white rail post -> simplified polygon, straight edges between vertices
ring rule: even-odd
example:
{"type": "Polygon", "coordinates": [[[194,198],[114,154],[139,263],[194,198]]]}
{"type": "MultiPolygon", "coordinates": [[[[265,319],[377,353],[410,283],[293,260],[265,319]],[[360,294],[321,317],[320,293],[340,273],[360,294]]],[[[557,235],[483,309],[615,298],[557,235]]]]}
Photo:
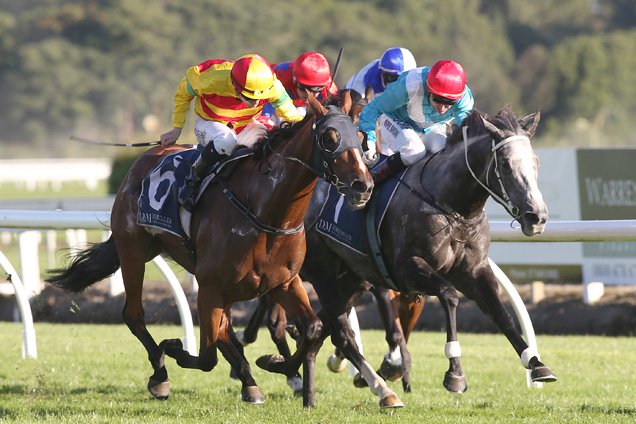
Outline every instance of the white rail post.
{"type": "Polygon", "coordinates": [[[0,250],[0,264],[9,275],[12,284],[14,288],[18,308],[23,324],[22,351],[22,359],[33,359],[37,358],[37,349],[36,338],[31,309],[29,302],[29,297],[17,272],[4,254],[0,250]]]}
{"type": "Polygon", "coordinates": [[[40,276],[39,255],[38,251],[41,238],[41,232],[31,230],[20,232],[18,236],[19,243],[20,261],[22,274],[21,279],[23,286],[29,298],[42,292],[42,282],[40,276]]]}
{"type": "Polygon", "coordinates": [[[176,301],[184,333],[184,337],[183,341],[184,347],[190,354],[195,355],[197,354],[196,343],[193,326],[193,322],[187,299],[179,282],[173,271],[162,257],[158,255],[153,260],[153,261],[165,276],[169,284],[176,301]]]}
{"type": "MultiPolygon", "coordinates": [[[[532,322],[523,301],[512,283],[501,269],[489,258],[489,263],[500,285],[505,291],[509,297],[518,320],[523,334],[528,346],[538,352],[538,348],[533,327],[532,322]]],[[[528,387],[540,388],[543,387],[543,383],[539,382],[533,382],[531,379],[531,371],[526,369],[526,381],[528,387]]]]}

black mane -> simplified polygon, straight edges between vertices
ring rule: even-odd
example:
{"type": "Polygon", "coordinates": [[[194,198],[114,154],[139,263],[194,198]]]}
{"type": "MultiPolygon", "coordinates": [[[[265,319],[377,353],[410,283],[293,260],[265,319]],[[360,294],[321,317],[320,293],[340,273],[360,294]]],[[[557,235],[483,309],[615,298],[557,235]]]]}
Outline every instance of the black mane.
{"type": "Polygon", "coordinates": [[[508,104],[495,115],[490,116],[476,109],[474,109],[464,120],[460,125],[454,125],[452,134],[447,137],[446,145],[450,147],[459,142],[463,142],[462,126],[466,126],[471,127],[476,126],[483,127],[482,123],[480,122],[482,117],[493,124],[498,128],[505,132],[509,132],[516,135],[519,132],[520,126],[516,116],[508,104]]]}
{"type": "Polygon", "coordinates": [[[304,120],[290,124],[292,125],[282,127],[267,131],[266,135],[258,140],[252,147],[252,149],[254,151],[253,160],[260,160],[266,156],[270,152],[277,147],[277,145],[284,141],[291,139],[304,125],[308,121],[314,117],[309,113],[305,115],[304,120]]]}

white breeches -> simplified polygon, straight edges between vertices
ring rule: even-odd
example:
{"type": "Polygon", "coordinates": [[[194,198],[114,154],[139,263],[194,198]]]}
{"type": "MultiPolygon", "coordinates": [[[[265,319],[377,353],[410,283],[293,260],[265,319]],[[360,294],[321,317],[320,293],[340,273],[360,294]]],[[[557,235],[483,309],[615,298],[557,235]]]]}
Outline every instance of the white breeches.
{"type": "Polygon", "coordinates": [[[251,123],[243,129],[239,135],[232,129],[222,123],[215,121],[210,121],[197,117],[195,124],[194,131],[197,139],[200,144],[206,146],[211,140],[214,144],[215,150],[219,153],[225,155],[231,154],[236,148],[238,144],[250,146],[257,140],[264,135],[267,129],[264,125],[256,121],[251,123]]]}
{"type": "Polygon", "coordinates": [[[411,127],[404,123],[394,120],[384,114],[379,117],[379,129],[380,133],[379,142],[379,149],[380,153],[389,156],[399,152],[403,163],[408,166],[411,165],[424,157],[427,151],[434,153],[442,149],[445,145],[447,135],[432,131],[424,134],[416,131],[411,127]]]}

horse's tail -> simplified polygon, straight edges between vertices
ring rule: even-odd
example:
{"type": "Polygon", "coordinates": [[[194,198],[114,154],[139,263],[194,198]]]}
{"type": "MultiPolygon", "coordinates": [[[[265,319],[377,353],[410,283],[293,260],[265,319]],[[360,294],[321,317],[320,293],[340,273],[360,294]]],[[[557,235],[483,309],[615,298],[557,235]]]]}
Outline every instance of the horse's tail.
{"type": "Polygon", "coordinates": [[[113,274],[119,269],[120,263],[115,243],[112,236],[104,242],[93,244],[88,248],[78,253],[73,259],[68,267],[49,270],[50,275],[45,281],[67,291],[74,292],[79,292],[113,274]]]}

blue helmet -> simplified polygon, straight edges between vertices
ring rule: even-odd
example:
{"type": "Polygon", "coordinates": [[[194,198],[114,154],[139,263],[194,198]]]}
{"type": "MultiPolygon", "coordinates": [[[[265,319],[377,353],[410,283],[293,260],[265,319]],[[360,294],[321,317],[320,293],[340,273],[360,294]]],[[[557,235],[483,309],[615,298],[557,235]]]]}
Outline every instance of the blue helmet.
{"type": "Polygon", "coordinates": [[[416,68],[416,62],[414,57],[408,49],[396,47],[387,49],[382,55],[379,62],[379,68],[382,73],[395,75],[399,75],[403,72],[412,69],[416,68]]]}

